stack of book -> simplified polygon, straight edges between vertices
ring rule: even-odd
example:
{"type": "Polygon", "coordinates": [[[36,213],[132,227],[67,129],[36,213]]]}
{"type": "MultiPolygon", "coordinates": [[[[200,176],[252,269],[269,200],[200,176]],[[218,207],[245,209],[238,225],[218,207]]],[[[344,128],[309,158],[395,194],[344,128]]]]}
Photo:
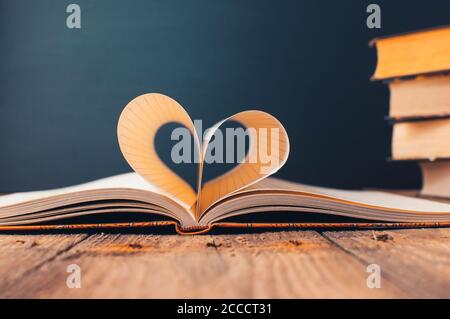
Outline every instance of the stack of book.
{"type": "Polygon", "coordinates": [[[390,106],[389,119],[393,122],[392,153],[392,160],[418,160],[422,170],[423,180],[422,195],[445,197],[450,197],[450,26],[433,29],[375,39],[371,43],[376,46],[378,55],[378,63],[373,79],[385,81],[390,88],[390,106]]]}

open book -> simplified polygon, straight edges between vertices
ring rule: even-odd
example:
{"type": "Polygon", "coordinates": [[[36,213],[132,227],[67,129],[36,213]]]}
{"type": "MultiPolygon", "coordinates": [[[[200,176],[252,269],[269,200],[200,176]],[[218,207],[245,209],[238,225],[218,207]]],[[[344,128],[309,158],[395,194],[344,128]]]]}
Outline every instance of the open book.
{"type": "Polygon", "coordinates": [[[118,125],[118,140],[123,155],[135,172],[110,177],[75,186],[58,189],[5,195],[0,197],[0,230],[43,230],[54,229],[163,226],[174,225],[179,233],[196,233],[207,232],[213,227],[403,227],[450,226],[450,205],[432,201],[375,191],[351,191],[309,186],[269,177],[283,166],[289,155],[289,141],[286,131],[278,120],[269,114],[259,111],[245,111],[230,117],[210,128],[200,142],[195,127],[185,110],[175,100],[160,94],[146,94],[136,98],[126,106],[120,117],[118,125]],[[198,156],[198,169],[196,189],[170,169],[159,156],[155,146],[155,137],[161,126],[174,122],[179,123],[191,133],[198,156]],[[229,171],[204,183],[203,174],[205,161],[211,141],[225,121],[234,121],[251,130],[247,135],[248,141],[244,159],[229,171]],[[89,223],[89,217],[107,216],[106,222],[89,223]],[[125,221],[116,221],[122,217],[125,221]]]}

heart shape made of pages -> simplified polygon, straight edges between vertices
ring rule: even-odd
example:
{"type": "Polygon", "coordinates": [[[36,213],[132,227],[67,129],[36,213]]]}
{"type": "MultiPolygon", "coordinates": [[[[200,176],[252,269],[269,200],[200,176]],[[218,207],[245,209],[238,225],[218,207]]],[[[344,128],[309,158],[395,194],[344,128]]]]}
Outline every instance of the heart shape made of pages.
{"type": "Polygon", "coordinates": [[[269,114],[261,111],[253,110],[241,112],[219,122],[207,131],[201,145],[193,123],[188,114],[182,106],[170,97],[156,93],[149,93],[137,97],[127,104],[120,116],[117,130],[119,145],[124,157],[133,169],[162,193],[177,201],[190,211],[197,220],[212,205],[218,201],[274,173],[284,165],[289,155],[289,139],[283,126],[276,118],[269,114]],[[164,124],[175,122],[187,128],[194,138],[195,150],[201,155],[199,159],[198,188],[197,192],[184,180],[169,168],[158,156],[154,143],[157,132],[164,124]],[[206,152],[208,144],[214,134],[225,121],[234,121],[239,123],[247,129],[249,144],[248,150],[244,160],[231,170],[203,184],[202,179],[206,152]]]}

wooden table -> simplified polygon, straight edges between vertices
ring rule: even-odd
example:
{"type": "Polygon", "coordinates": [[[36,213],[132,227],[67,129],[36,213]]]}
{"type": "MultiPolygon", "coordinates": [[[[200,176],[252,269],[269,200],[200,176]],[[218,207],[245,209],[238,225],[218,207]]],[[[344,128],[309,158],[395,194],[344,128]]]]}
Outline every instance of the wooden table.
{"type": "Polygon", "coordinates": [[[265,232],[249,234],[181,236],[175,235],[97,233],[98,234],[0,235],[0,297],[63,298],[96,297],[101,298],[120,297],[167,297],[190,298],[215,297],[235,298],[298,297],[302,298],[333,297],[351,298],[394,297],[450,297],[450,229],[416,229],[412,230],[319,232],[313,231],[265,232]],[[381,268],[381,288],[368,288],[366,282],[368,275],[367,268],[368,264],[378,264],[381,268]],[[80,265],[81,272],[81,288],[67,288],[67,267],[72,264],[80,265]]]}
{"type": "Polygon", "coordinates": [[[280,298],[367,298],[450,297],[450,228],[431,229],[347,231],[291,231],[183,236],[142,231],[138,233],[113,233],[0,234],[0,297],[39,298],[115,298],[159,298],[163,297],[182,298],[280,298]],[[367,266],[376,263],[381,268],[381,288],[367,288],[367,266]],[[68,276],[67,267],[72,264],[78,265],[81,270],[81,288],[68,288],[66,282],[68,276]]]}

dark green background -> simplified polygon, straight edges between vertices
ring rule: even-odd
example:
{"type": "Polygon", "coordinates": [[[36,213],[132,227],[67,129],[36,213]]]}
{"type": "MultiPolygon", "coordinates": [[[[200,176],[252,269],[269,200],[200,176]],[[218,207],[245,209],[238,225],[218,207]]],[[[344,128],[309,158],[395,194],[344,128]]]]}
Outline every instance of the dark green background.
{"type": "Polygon", "coordinates": [[[67,185],[127,171],[129,167],[121,156],[116,139],[116,123],[121,110],[132,97],[148,92],[161,92],[178,100],[195,119],[204,119],[207,126],[230,114],[252,107],[270,112],[284,122],[290,137],[292,149],[288,164],[280,171],[279,176],[307,183],[346,188],[373,187],[419,187],[420,173],[415,163],[390,163],[385,160],[390,154],[390,128],[383,118],[388,112],[388,90],[383,84],[368,81],[376,65],[376,51],[368,47],[369,40],[379,36],[450,23],[450,1],[375,1],[382,6],[382,30],[371,30],[366,27],[366,6],[373,1],[283,1],[241,0],[145,1],[95,0],[50,1],[0,0],[0,192],[37,189],[67,185]],[[75,2],[82,8],[82,30],[71,30],[66,27],[66,5],[75,2]]]}

